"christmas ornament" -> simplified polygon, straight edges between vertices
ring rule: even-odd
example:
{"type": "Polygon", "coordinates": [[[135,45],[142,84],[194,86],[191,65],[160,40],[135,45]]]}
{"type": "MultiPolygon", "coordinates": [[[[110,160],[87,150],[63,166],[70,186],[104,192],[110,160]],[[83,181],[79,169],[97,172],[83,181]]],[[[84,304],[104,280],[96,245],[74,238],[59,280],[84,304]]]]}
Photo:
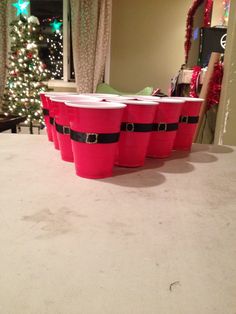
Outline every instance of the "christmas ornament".
{"type": "Polygon", "coordinates": [[[17,14],[15,15],[19,16],[21,14],[26,14],[27,16],[28,12],[27,9],[26,9],[30,2],[26,1],[25,3],[23,0],[18,0],[18,2],[17,3],[13,3],[12,6],[14,6],[17,10],[17,14]]]}
{"type": "Polygon", "coordinates": [[[12,75],[13,77],[17,77],[18,73],[18,71],[13,71],[12,75]]]}
{"type": "Polygon", "coordinates": [[[60,30],[62,23],[58,21],[56,19],[51,23],[49,24],[52,26],[52,30],[55,31],[60,31],[60,30]]]}
{"type": "Polygon", "coordinates": [[[28,23],[33,23],[39,25],[40,25],[40,23],[37,17],[33,16],[31,16],[27,19],[28,23]]]}
{"type": "Polygon", "coordinates": [[[12,54],[13,59],[17,58],[18,54],[18,51],[16,51],[13,53],[12,54]]]}

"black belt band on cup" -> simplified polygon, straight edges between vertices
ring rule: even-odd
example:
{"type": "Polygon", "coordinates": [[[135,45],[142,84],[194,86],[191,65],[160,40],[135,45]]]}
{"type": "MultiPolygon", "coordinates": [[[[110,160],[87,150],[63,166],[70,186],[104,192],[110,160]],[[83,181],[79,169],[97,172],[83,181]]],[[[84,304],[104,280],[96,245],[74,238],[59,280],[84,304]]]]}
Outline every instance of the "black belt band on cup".
{"type": "Polygon", "coordinates": [[[121,131],[134,132],[151,132],[153,127],[153,124],[145,124],[137,123],[123,122],[121,125],[121,131]]]}
{"type": "Polygon", "coordinates": [[[68,135],[70,134],[70,128],[66,126],[60,125],[55,122],[56,131],[61,134],[68,135]]]}
{"type": "Polygon", "coordinates": [[[71,139],[77,142],[91,144],[109,144],[118,142],[119,140],[120,133],[113,133],[109,134],[105,133],[87,133],[79,132],[72,130],[70,130],[70,133],[71,139]]]}
{"type": "Polygon", "coordinates": [[[153,124],[153,129],[151,130],[155,131],[160,132],[165,132],[174,131],[178,130],[178,123],[161,123],[157,124],[153,124]]]}
{"type": "Polygon", "coordinates": [[[190,124],[197,124],[199,120],[199,116],[180,116],[179,122],[181,123],[190,124]]]}
{"type": "Polygon", "coordinates": [[[55,119],[52,117],[50,117],[50,124],[53,125],[55,124],[55,119]]]}
{"type": "Polygon", "coordinates": [[[44,108],[43,108],[42,112],[43,110],[43,115],[45,116],[49,116],[49,110],[44,108]]]}

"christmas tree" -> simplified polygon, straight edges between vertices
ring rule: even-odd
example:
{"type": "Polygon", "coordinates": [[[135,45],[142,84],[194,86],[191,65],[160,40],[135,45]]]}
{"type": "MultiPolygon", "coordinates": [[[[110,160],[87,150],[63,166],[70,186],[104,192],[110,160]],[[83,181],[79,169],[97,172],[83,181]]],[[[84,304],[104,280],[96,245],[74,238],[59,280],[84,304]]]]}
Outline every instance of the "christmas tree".
{"type": "Polygon", "coordinates": [[[33,134],[33,124],[36,122],[43,124],[43,118],[41,108],[39,92],[47,90],[47,86],[42,82],[49,78],[49,72],[45,69],[45,65],[41,61],[38,56],[38,44],[41,37],[39,33],[39,22],[37,18],[33,16],[26,18],[21,14],[19,19],[14,21],[10,24],[11,30],[11,49],[8,68],[8,76],[3,99],[3,109],[6,115],[13,114],[27,117],[25,122],[30,128],[30,133],[33,134]]]}
{"type": "Polygon", "coordinates": [[[49,65],[51,73],[51,79],[62,79],[63,77],[63,38],[61,29],[62,23],[56,19],[51,23],[50,22],[50,26],[52,26],[52,32],[47,38],[47,42],[49,50],[49,61],[50,59],[49,65]]]}

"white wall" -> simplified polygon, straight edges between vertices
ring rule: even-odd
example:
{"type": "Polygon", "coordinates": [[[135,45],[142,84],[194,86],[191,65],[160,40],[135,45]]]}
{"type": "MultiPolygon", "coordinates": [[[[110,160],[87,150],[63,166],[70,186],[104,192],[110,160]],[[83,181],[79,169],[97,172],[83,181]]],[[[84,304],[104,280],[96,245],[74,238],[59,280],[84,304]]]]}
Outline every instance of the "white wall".
{"type": "Polygon", "coordinates": [[[192,0],[180,0],[176,1],[170,0],[113,0],[112,34],[111,45],[111,61],[110,84],[118,90],[129,92],[134,92],[139,90],[146,86],[160,87],[166,93],[170,84],[170,78],[177,73],[184,61],[184,47],[186,18],[188,10],[192,4],[192,0]]]}

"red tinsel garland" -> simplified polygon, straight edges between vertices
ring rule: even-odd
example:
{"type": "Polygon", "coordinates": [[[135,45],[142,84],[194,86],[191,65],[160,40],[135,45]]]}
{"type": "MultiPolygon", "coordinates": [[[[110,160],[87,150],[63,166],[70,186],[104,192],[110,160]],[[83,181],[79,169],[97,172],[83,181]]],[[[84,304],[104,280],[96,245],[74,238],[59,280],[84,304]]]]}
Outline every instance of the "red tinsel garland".
{"type": "Polygon", "coordinates": [[[191,78],[190,87],[190,91],[189,96],[195,98],[199,97],[198,96],[197,90],[199,79],[201,72],[201,67],[199,66],[195,66],[193,69],[193,73],[191,78]]]}
{"type": "Polygon", "coordinates": [[[213,5],[213,0],[208,0],[205,7],[204,16],[204,27],[210,27],[211,25],[211,20],[213,5]]]}
{"type": "Polygon", "coordinates": [[[220,62],[216,62],[218,63],[215,63],[213,75],[211,80],[209,83],[208,89],[209,91],[207,97],[207,108],[208,110],[212,107],[219,104],[223,76],[223,64],[220,62]]]}
{"type": "MultiPolygon", "coordinates": [[[[191,41],[192,37],[193,29],[194,16],[196,12],[200,5],[204,3],[204,0],[194,0],[194,1],[191,7],[188,12],[187,17],[186,26],[185,45],[184,43],[185,51],[185,63],[187,63],[188,59],[189,52],[191,47],[191,41]]],[[[211,20],[211,14],[213,2],[213,0],[208,0],[205,7],[204,20],[204,26],[206,27],[210,26],[211,20]]]]}

